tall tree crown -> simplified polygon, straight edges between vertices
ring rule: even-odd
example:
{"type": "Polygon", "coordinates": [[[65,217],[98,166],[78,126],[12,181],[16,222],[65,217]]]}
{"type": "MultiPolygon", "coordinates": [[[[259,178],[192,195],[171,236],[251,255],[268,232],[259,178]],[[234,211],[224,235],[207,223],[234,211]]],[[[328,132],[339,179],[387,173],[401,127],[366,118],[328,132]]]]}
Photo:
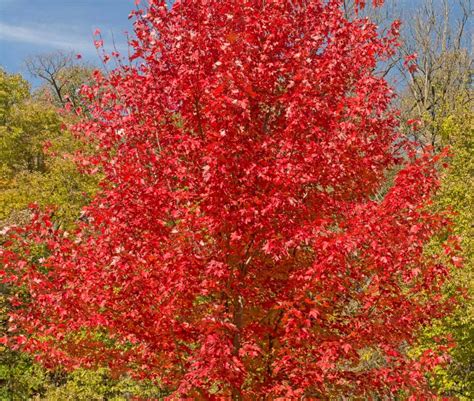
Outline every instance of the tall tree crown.
{"type": "Polygon", "coordinates": [[[74,129],[99,142],[98,156],[88,161],[102,170],[106,178],[101,192],[86,210],[87,218],[73,235],[51,230],[47,217],[37,217],[27,230],[15,232],[13,243],[42,243],[47,254],[41,259],[4,250],[8,280],[28,289],[28,301],[19,295],[13,301],[22,306],[11,318],[32,337],[18,340],[47,364],[59,361],[67,366],[106,364],[115,369],[157,379],[171,397],[253,399],[289,399],[398,394],[425,394],[423,373],[443,360],[434,350],[412,360],[406,351],[419,327],[446,310],[438,291],[448,271],[439,257],[426,258],[422,250],[431,237],[447,225],[446,219],[425,209],[437,184],[435,158],[425,155],[413,160],[395,149],[402,146],[396,132],[396,116],[389,108],[393,93],[384,80],[373,73],[378,61],[391,54],[397,40],[397,23],[386,37],[378,37],[376,26],[366,19],[345,20],[340,1],[227,1],[217,0],[177,1],[169,11],[163,1],[150,0],[147,9],[137,11],[131,60],[137,64],[119,67],[107,76],[96,73],[97,84],[82,90],[91,103],[88,117],[74,129]],[[380,195],[386,171],[399,163],[403,167],[389,193],[380,195]]]}

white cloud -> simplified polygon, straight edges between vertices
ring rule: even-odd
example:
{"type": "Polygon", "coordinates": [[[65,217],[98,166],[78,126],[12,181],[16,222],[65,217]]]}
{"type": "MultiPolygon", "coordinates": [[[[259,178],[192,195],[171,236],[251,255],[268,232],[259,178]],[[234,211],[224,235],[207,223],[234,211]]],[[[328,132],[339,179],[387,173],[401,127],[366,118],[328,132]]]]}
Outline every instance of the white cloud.
{"type": "MultiPolygon", "coordinates": [[[[17,26],[0,22],[0,40],[25,43],[53,48],[66,49],[73,50],[79,53],[89,54],[97,52],[93,44],[92,31],[88,39],[78,35],[74,36],[73,35],[55,31],[43,25],[33,26],[17,26]]],[[[118,47],[122,52],[126,47],[122,45],[118,47]]]]}

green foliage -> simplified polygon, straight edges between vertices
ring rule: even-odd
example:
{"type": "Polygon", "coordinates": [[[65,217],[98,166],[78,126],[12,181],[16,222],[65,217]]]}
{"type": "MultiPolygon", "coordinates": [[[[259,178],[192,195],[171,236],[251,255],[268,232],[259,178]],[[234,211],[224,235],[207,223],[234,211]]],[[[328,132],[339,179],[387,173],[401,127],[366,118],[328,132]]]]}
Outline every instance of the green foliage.
{"type": "Polygon", "coordinates": [[[29,92],[28,84],[18,75],[9,75],[0,70],[0,114],[3,118],[0,127],[0,221],[7,220],[11,223],[15,223],[30,203],[36,202],[42,206],[55,205],[57,209],[55,216],[60,223],[67,225],[77,218],[80,208],[85,205],[97,186],[97,178],[81,174],[70,157],[74,152],[84,146],[69,133],[61,128],[65,121],[57,112],[53,106],[42,101],[33,100],[29,92]]]}
{"type": "Polygon", "coordinates": [[[48,372],[37,364],[33,363],[30,358],[26,355],[0,348],[0,400],[11,401],[35,400],[42,401],[99,401],[106,400],[110,401],[141,400],[161,400],[164,396],[156,386],[149,382],[138,382],[126,376],[115,380],[107,369],[90,370],[79,369],[69,374],[60,371],[48,372]]]}
{"type": "Polygon", "coordinates": [[[113,380],[106,369],[91,370],[79,369],[68,375],[61,385],[57,386],[50,386],[40,399],[46,401],[63,401],[67,400],[76,401],[99,401],[103,400],[118,401],[134,399],[145,399],[149,400],[156,399],[162,399],[162,395],[155,385],[145,382],[138,382],[126,377],[119,380],[113,380]]]}
{"type": "Polygon", "coordinates": [[[437,379],[441,388],[446,390],[462,399],[469,400],[474,399],[474,243],[474,156],[474,143],[473,116],[467,112],[457,118],[451,117],[445,120],[442,126],[442,131],[445,138],[451,138],[453,156],[450,169],[444,180],[439,200],[440,207],[451,207],[456,214],[454,218],[455,228],[455,233],[460,237],[463,251],[464,269],[454,273],[454,280],[450,290],[455,291],[458,286],[464,286],[468,293],[469,298],[463,301],[454,315],[445,321],[442,329],[446,329],[453,333],[457,346],[452,353],[453,361],[447,370],[438,372],[437,379]]]}
{"type": "Polygon", "coordinates": [[[0,347],[0,400],[19,401],[29,399],[33,394],[37,394],[45,389],[45,383],[47,383],[47,375],[45,370],[38,365],[32,363],[28,357],[22,354],[8,350],[4,347],[0,347]]]}
{"type": "Polygon", "coordinates": [[[29,85],[19,74],[11,75],[8,74],[0,68],[0,124],[5,125],[9,114],[13,106],[21,102],[29,96],[29,85]]]}
{"type": "Polygon", "coordinates": [[[454,213],[454,232],[461,240],[464,268],[452,272],[453,277],[446,288],[446,292],[451,295],[458,295],[460,300],[459,305],[453,314],[448,318],[438,322],[432,327],[425,331],[422,341],[423,347],[428,348],[436,337],[447,332],[451,333],[457,345],[451,352],[451,362],[444,368],[438,368],[432,378],[433,385],[444,395],[454,396],[461,400],[474,400],[474,224],[474,134],[473,125],[474,119],[472,113],[469,109],[465,108],[444,120],[440,125],[445,144],[450,143],[453,156],[450,162],[450,166],[443,180],[436,206],[442,209],[450,208],[454,213]],[[465,289],[468,297],[461,296],[460,287],[465,289]]]}
{"type": "Polygon", "coordinates": [[[60,134],[60,120],[58,116],[51,107],[31,102],[28,98],[14,105],[6,114],[5,124],[1,126],[1,144],[0,157],[3,173],[11,175],[21,171],[26,171],[31,172],[35,171],[44,172],[46,168],[45,163],[45,157],[43,147],[44,142],[49,139],[53,139],[60,134]]]}

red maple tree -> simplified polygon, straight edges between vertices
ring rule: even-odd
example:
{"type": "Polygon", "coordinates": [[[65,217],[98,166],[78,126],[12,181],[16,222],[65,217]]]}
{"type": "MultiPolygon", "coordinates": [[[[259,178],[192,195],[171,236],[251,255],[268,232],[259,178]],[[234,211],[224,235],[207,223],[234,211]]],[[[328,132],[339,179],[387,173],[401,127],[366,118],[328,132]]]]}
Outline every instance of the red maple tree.
{"type": "Polygon", "coordinates": [[[96,73],[97,85],[82,90],[91,103],[88,115],[74,130],[98,142],[97,154],[87,162],[103,170],[104,185],[73,234],[54,229],[48,217],[38,214],[28,228],[14,230],[2,252],[5,281],[22,289],[12,299],[11,325],[24,333],[15,340],[46,364],[60,363],[67,367],[105,365],[115,370],[155,379],[172,397],[195,399],[335,399],[342,395],[355,399],[398,394],[429,397],[423,374],[443,360],[435,350],[414,358],[407,351],[419,328],[446,311],[440,288],[449,271],[436,256],[425,256],[425,245],[448,225],[446,219],[426,208],[438,183],[435,157],[409,154],[397,134],[397,116],[389,107],[394,94],[384,79],[374,73],[378,62],[391,55],[397,40],[397,23],[385,37],[379,37],[376,26],[365,18],[345,19],[340,1],[306,0],[206,0],[178,1],[169,11],[164,1],[150,0],[146,9],[136,11],[132,64],[121,66],[106,76],[96,73]],[[398,165],[400,171],[387,193],[382,193],[387,171],[398,165]],[[12,251],[19,243],[30,247],[26,254],[12,251]],[[40,247],[46,255],[42,260],[32,256],[40,247]]]}

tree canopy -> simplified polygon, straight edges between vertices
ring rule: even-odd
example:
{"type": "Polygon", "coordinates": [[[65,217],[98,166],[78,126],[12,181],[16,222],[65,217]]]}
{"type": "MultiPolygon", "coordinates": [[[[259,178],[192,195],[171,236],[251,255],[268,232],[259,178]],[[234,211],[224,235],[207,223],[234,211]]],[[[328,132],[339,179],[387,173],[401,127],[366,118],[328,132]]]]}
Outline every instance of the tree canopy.
{"type": "Polygon", "coordinates": [[[439,187],[438,163],[444,155],[430,155],[404,141],[397,131],[397,114],[389,107],[394,94],[384,79],[373,72],[378,62],[392,55],[399,35],[397,22],[382,38],[373,23],[363,18],[345,19],[341,1],[278,2],[205,0],[177,2],[169,12],[164,1],[151,0],[146,10],[137,10],[131,64],[117,68],[106,76],[96,72],[94,84],[81,90],[91,107],[73,130],[99,142],[96,154],[81,163],[103,171],[105,181],[75,231],[65,231],[53,226],[48,216],[37,213],[28,227],[9,230],[9,239],[2,251],[4,281],[19,288],[11,301],[15,309],[10,316],[18,331],[11,344],[34,354],[46,365],[61,364],[67,368],[101,366],[155,380],[171,397],[252,399],[266,397],[286,399],[388,396],[430,396],[424,374],[444,362],[449,342],[440,336],[436,345],[415,358],[408,351],[420,328],[449,312],[449,300],[441,290],[451,265],[459,265],[447,215],[429,208],[433,193],[439,187]],[[400,170],[388,192],[377,196],[386,184],[385,173],[397,165],[400,170]],[[426,254],[425,248],[436,237],[442,242],[441,253],[426,254]]]}

